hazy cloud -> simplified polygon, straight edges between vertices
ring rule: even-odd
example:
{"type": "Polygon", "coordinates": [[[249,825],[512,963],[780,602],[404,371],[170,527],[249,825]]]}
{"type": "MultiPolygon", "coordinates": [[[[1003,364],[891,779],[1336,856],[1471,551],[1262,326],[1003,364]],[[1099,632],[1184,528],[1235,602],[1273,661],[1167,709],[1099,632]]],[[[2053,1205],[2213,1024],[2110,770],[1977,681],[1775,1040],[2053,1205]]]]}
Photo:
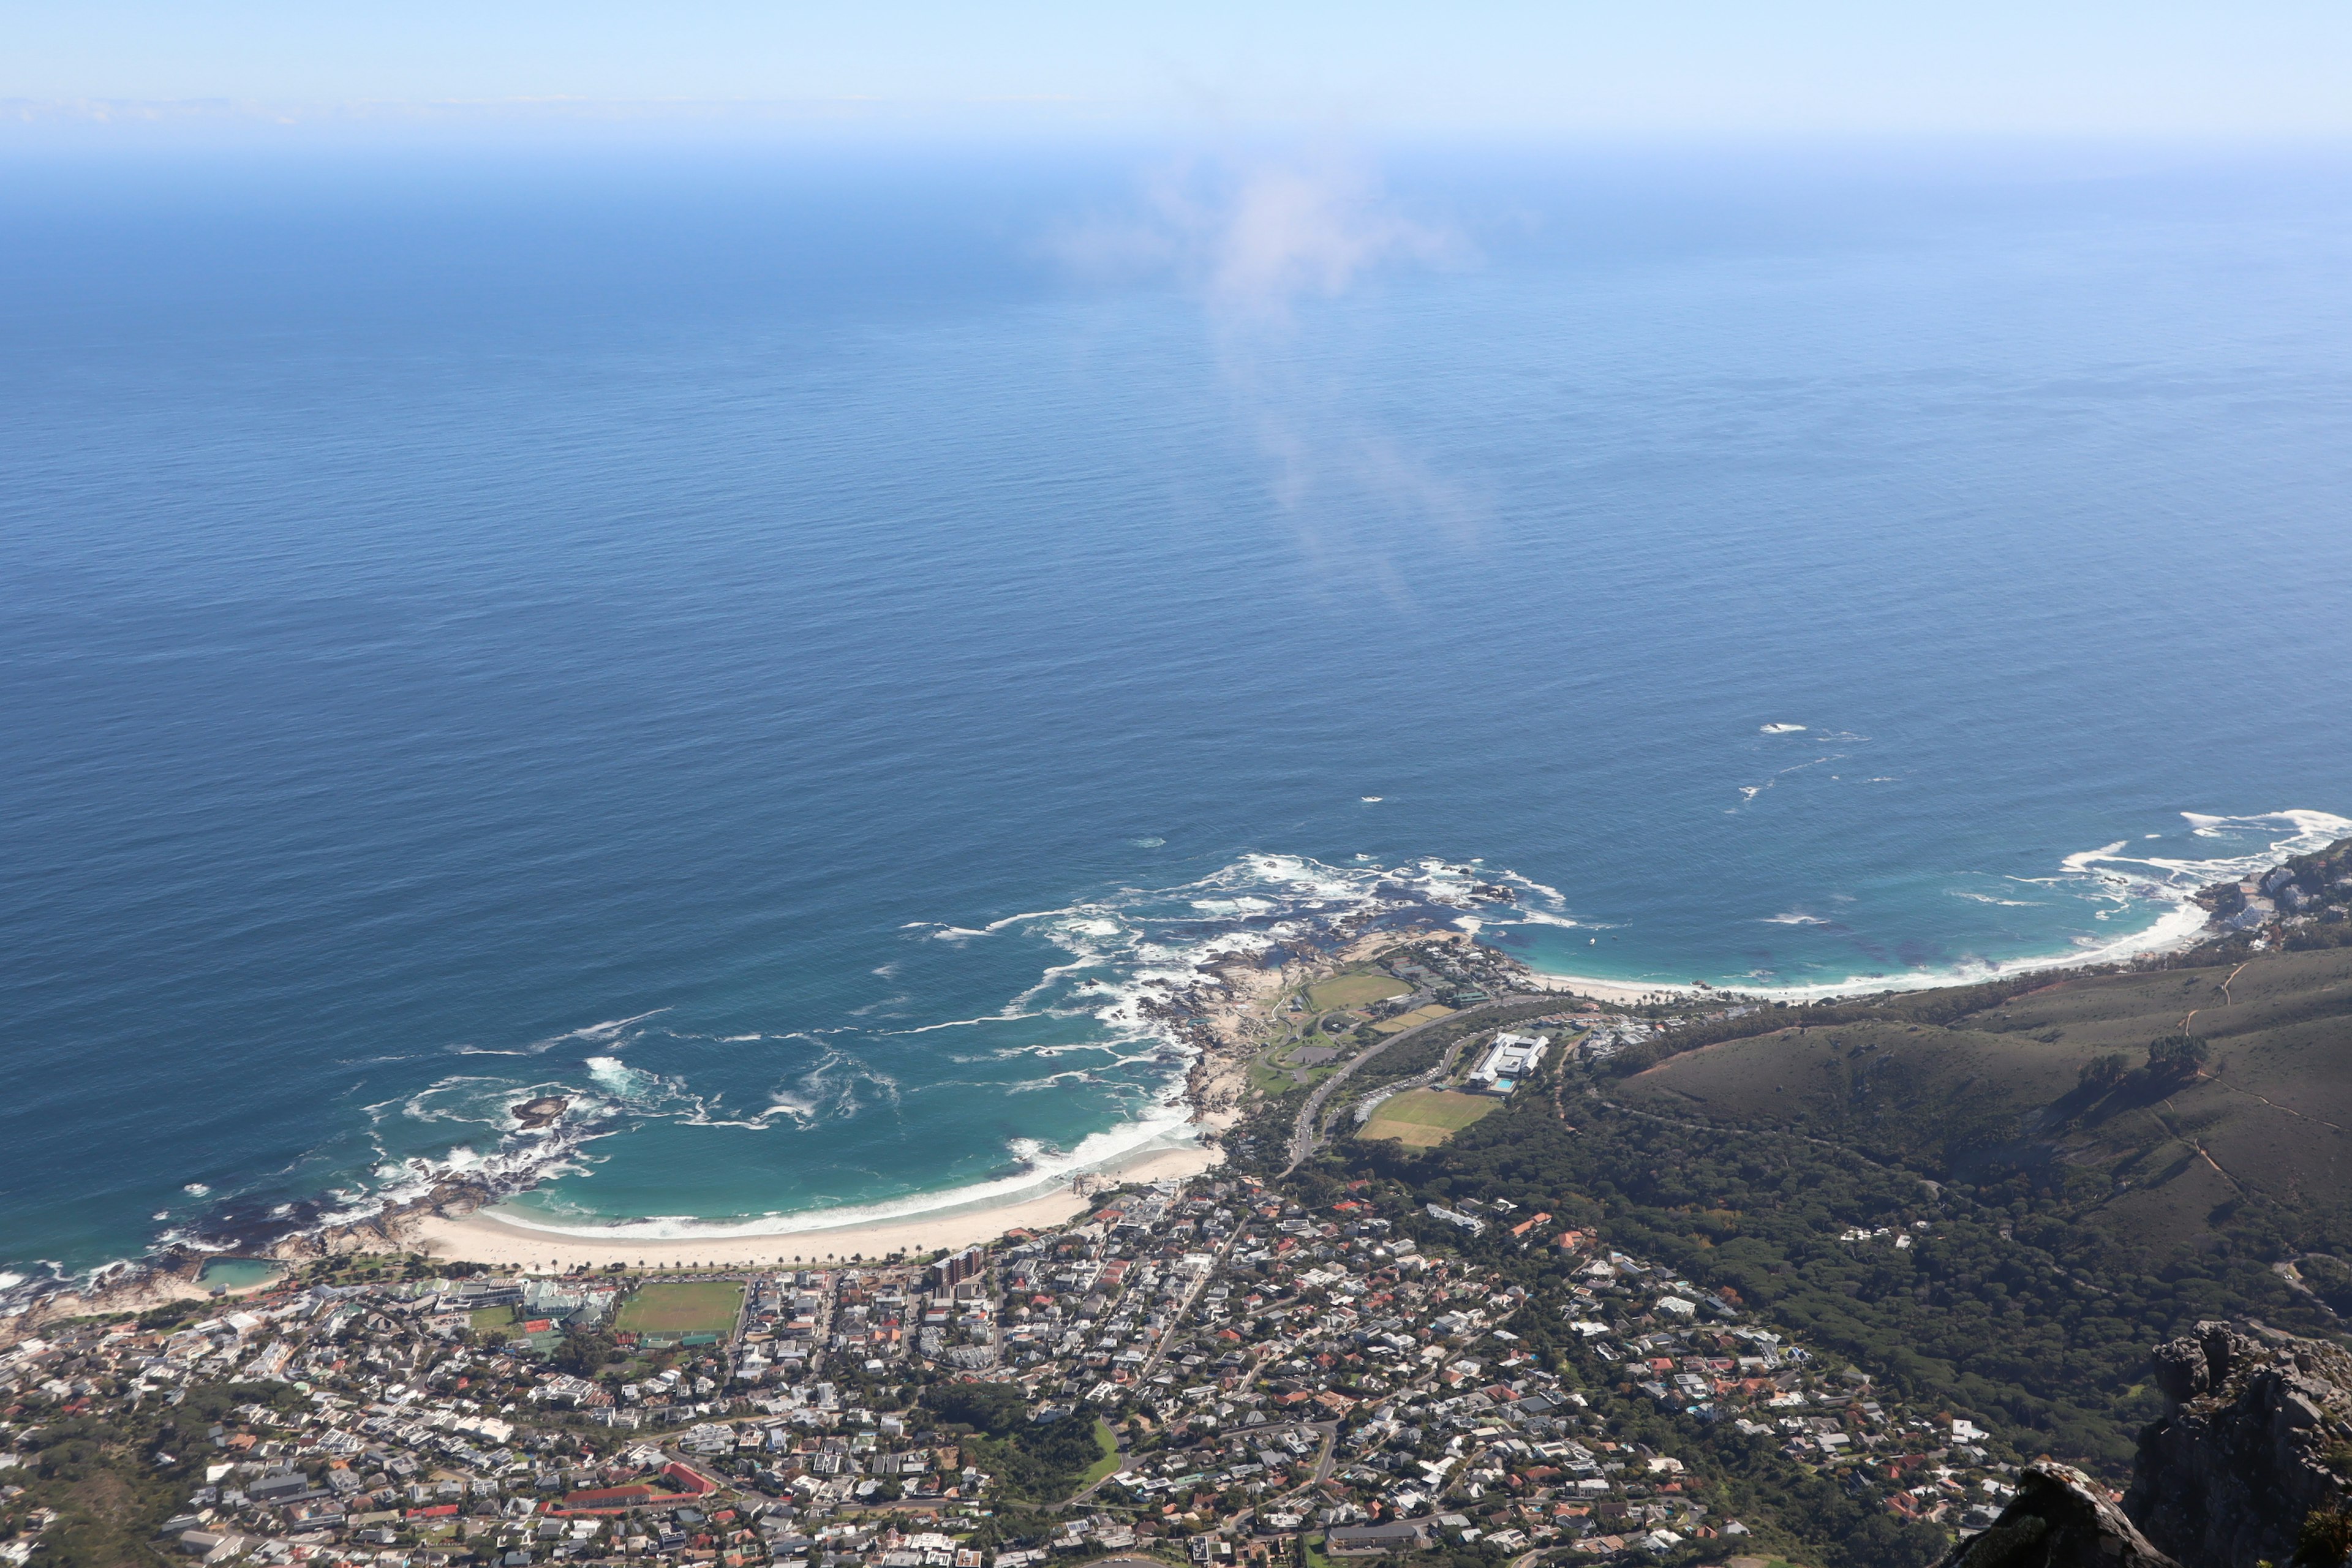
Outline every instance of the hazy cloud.
{"type": "Polygon", "coordinates": [[[1452,228],[1407,215],[1361,162],[1327,154],[1191,164],[1161,171],[1144,182],[1134,214],[1073,226],[1055,238],[1055,252],[1079,273],[1101,280],[1172,279],[1198,305],[1231,397],[1265,460],[1267,495],[1294,528],[1301,554],[1318,584],[1370,586],[1401,606],[1411,602],[1403,557],[1433,546],[1461,548],[1475,538],[1479,510],[1463,486],[1418,456],[1410,438],[1366,416],[1354,384],[1319,354],[1327,335],[1353,330],[1346,319],[1302,316],[1305,303],[1339,300],[1379,273],[1467,266],[1473,248],[1452,228]]]}
{"type": "Polygon", "coordinates": [[[1146,182],[1139,214],[1076,226],[1056,237],[1055,251],[1081,272],[1097,277],[1171,274],[1223,318],[1263,325],[1286,321],[1293,303],[1303,298],[1343,295],[1365,274],[1386,264],[1445,265],[1462,261],[1468,249],[1450,230],[1403,216],[1368,170],[1353,161],[1329,156],[1188,165],[1162,171],[1146,182]]]}

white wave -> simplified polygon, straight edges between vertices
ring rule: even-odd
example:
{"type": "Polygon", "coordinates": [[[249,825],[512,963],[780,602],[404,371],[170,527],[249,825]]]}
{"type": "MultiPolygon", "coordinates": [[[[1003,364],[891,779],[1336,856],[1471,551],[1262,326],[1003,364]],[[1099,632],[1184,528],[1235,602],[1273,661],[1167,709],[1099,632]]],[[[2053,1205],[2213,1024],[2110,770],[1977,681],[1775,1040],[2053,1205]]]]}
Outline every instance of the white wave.
{"type": "Polygon", "coordinates": [[[604,1041],[614,1037],[624,1029],[671,1010],[665,1006],[628,1017],[604,1021],[573,1029],[531,1043],[528,1048],[531,1054],[542,1054],[555,1046],[570,1040],[604,1041]]]}
{"type": "Polygon", "coordinates": [[[2042,900],[2008,900],[1966,889],[1947,889],[1948,896],[1990,906],[2021,908],[2043,907],[2042,900]]]}
{"type": "Polygon", "coordinates": [[[0,1271],[0,1291],[5,1291],[25,1283],[29,1277],[11,1272],[0,1271]]]}
{"type": "Polygon", "coordinates": [[[1140,848],[1154,848],[1164,847],[1166,839],[1156,837],[1139,837],[1127,840],[1130,846],[1140,848]]]}
{"type": "Polygon", "coordinates": [[[208,1184],[199,1182],[191,1182],[184,1186],[183,1191],[192,1195],[199,1197],[208,1195],[212,1190],[208,1184]]]}
{"type": "Polygon", "coordinates": [[[1008,1140],[1007,1153],[1024,1167],[1013,1174],[878,1203],[715,1221],[679,1215],[648,1217],[592,1226],[560,1225],[528,1212],[502,1206],[496,1213],[502,1222],[543,1232],[586,1237],[642,1240],[716,1238],[758,1236],[819,1236],[827,1231],[998,1205],[1063,1189],[1076,1173],[1111,1169],[1162,1149],[1190,1146],[1196,1142],[1186,1122],[1186,1107],[1164,1098],[1139,1119],[1088,1136],[1072,1150],[1060,1152],[1029,1139],[1008,1140]]]}
{"type": "Polygon", "coordinates": [[[619,1058],[611,1057],[591,1057],[584,1061],[592,1080],[608,1092],[624,1100],[642,1100],[659,1087],[660,1080],[657,1075],[630,1066],[619,1058]]]}
{"type": "Polygon", "coordinates": [[[318,1215],[314,1223],[320,1226],[345,1226],[373,1217],[387,1210],[425,1197],[447,1181],[461,1179],[485,1185],[495,1193],[512,1193],[536,1186],[559,1175],[586,1169],[581,1147],[590,1141],[611,1135],[611,1130],[596,1131],[584,1124],[567,1121],[537,1136],[509,1137],[486,1153],[462,1142],[436,1158],[414,1156],[388,1162],[375,1169],[373,1187],[344,1190],[329,1194],[341,1202],[318,1215]]]}
{"type": "Polygon", "coordinates": [[[2067,857],[2062,864],[2068,874],[2095,879],[2116,889],[2146,888],[2163,898],[2181,900],[2204,886],[2258,875],[2284,860],[2316,850],[2352,833],[2352,818],[2315,810],[2294,809],[2240,816],[2227,816],[2182,812],[2194,836],[2203,838],[2252,840],[2243,853],[2196,859],[2121,854],[2130,841],[2121,840],[2067,857]]]}
{"type": "Polygon", "coordinates": [[[1032,1019],[1044,1016],[1034,1012],[1007,1012],[970,1018],[949,1020],[902,1029],[883,1032],[894,1036],[916,1035],[950,1028],[966,1027],[1032,1019]]]}
{"type": "Polygon", "coordinates": [[[1967,958],[1943,968],[1854,976],[1831,983],[1757,989],[1754,994],[1777,999],[1804,1000],[1931,987],[2065,968],[2116,963],[2192,946],[2205,935],[2210,917],[2192,894],[2215,882],[2255,875],[2294,856],[2310,853],[2352,833],[2352,818],[2321,811],[2295,809],[2238,817],[2182,813],[2198,837],[2261,840],[2242,854],[2196,860],[2121,855],[2129,839],[2063,857],[2060,878],[2016,879],[2060,888],[2073,883],[2081,896],[2102,899],[2116,906],[2093,916],[2105,921],[2131,909],[2160,910],[2147,926],[2112,937],[2078,932],[2060,952],[2001,960],[1967,958]]]}
{"type": "Polygon", "coordinates": [[[1367,804],[1375,804],[1382,802],[1385,797],[1378,795],[1364,795],[1360,797],[1360,802],[1367,804]]]}
{"type": "Polygon", "coordinates": [[[1824,918],[1801,911],[1789,911],[1760,919],[1759,923],[1771,923],[1796,926],[1809,926],[1825,925],[1832,923],[1824,918]]]}
{"type": "Polygon", "coordinates": [[[1774,735],[1802,732],[1808,728],[1803,725],[1786,722],[1769,722],[1759,727],[1759,733],[1774,735]]]}

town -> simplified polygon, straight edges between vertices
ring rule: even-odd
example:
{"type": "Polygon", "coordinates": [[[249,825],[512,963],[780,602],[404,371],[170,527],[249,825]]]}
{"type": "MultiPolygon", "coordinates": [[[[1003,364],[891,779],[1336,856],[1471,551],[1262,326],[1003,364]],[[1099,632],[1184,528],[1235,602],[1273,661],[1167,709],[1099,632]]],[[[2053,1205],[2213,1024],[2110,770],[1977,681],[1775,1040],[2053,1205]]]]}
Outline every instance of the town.
{"type": "MultiPolygon", "coordinates": [[[[1446,1550],[1482,1560],[1721,1560],[1759,1530],[1714,1454],[1731,1442],[1794,1475],[1832,1478],[1905,1517],[1981,1528],[2009,1494],[2021,1454],[1966,1418],[1903,1405],[1871,1379],[1742,1307],[1523,1205],[1419,1202],[1396,1184],[1360,1179],[1310,1199],[1299,1182],[1219,1173],[1111,1192],[1067,1226],[945,1256],[775,1270],[496,1276],[408,1259],[308,1265],[239,1298],[127,1319],[53,1324],[0,1353],[0,1558],[34,1563],[57,1516],[33,1491],[94,1442],[131,1443],[173,1498],[155,1545],[199,1563],[530,1565],[551,1562],[898,1568],[1003,1568],[1120,1555],[1307,1568],[1339,1558],[1446,1550]]],[[[1472,1055],[1489,1086],[1542,1055],[1533,1037],[1504,1035],[1472,1055]]],[[[1910,1237],[1854,1234],[1853,1246],[1906,1247],[1910,1237]]]]}

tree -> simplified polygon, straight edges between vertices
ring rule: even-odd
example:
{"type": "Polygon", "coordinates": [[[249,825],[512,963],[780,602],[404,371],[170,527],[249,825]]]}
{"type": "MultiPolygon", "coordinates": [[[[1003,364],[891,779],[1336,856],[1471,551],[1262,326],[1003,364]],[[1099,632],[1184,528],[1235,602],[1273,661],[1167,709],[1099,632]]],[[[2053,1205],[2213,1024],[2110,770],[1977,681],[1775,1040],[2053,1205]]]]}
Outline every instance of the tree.
{"type": "Polygon", "coordinates": [[[2203,1039],[2184,1033],[2161,1037],[2149,1043],[2147,1067],[2152,1076],[2164,1080],[2186,1081],[2196,1077],[2210,1055],[2210,1047],[2203,1039]]]}
{"type": "Polygon", "coordinates": [[[2105,1053],[2083,1065],[2079,1077],[2080,1088],[2093,1095],[2103,1095],[2111,1090],[2123,1081],[2128,1071],[2127,1058],[2120,1053],[2105,1053]]]}
{"type": "Polygon", "coordinates": [[[618,1353],[616,1344],[609,1335],[593,1329],[575,1328],[568,1331],[551,1358],[551,1363],[558,1370],[582,1377],[591,1377],[618,1353]]]}

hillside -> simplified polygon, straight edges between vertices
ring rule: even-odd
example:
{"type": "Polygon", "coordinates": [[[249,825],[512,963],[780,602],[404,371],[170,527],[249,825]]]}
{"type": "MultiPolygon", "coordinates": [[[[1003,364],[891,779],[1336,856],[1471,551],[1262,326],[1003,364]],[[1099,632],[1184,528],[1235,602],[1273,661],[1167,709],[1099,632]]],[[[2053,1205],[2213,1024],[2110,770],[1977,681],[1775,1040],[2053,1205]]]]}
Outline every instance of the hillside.
{"type": "Polygon", "coordinates": [[[1938,1025],[1885,1019],[1785,1029],[1684,1052],[1615,1086],[1628,1108],[1819,1137],[1938,1180],[1982,1178],[2005,1170],[2026,1172],[2075,1204],[2075,1216],[2123,1245],[2155,1254],[2209,1246],[2219,1232],[2252,1229],[2327,1252],[2352,1237],[2352,949],[2259,955],[2250,962],[2064,980],[1938,1025]],[[2147,1062],[2154,1041],[2200,1041],[2205,1059],[2162,1071],[2147,1062]]]}
{"type": "MultiPolygon", "coordinates": [[[[2137,1430],[2163,1408],[2146,1372],[2151,1347],[2208,1318],[2247,1315],[2294,1332],[2341,1336],[2352,1310],[2352,1206],[2343,1164],[2352,1113],[2352,949],[2244,953],[2242,946],[2223,962],[1930,991],[1692,1025],[1605,1064],[1558,1063],[1497,1111],[1425,1151],[1363,1139],[1333,1152],[1332,1165],[1406,1183],[1429,1202],[1501,1198],[1591,1226],[1629,1252],[1668,1260],[1706,1289],[1729,1292],[1870,1370],[1892,1387],[1988,1418],[2063,1459],[2120,1481],[2137,1430]]],[[[1502,1259],[1517,1243],[1486,1241],[1502,1259]]]]}

